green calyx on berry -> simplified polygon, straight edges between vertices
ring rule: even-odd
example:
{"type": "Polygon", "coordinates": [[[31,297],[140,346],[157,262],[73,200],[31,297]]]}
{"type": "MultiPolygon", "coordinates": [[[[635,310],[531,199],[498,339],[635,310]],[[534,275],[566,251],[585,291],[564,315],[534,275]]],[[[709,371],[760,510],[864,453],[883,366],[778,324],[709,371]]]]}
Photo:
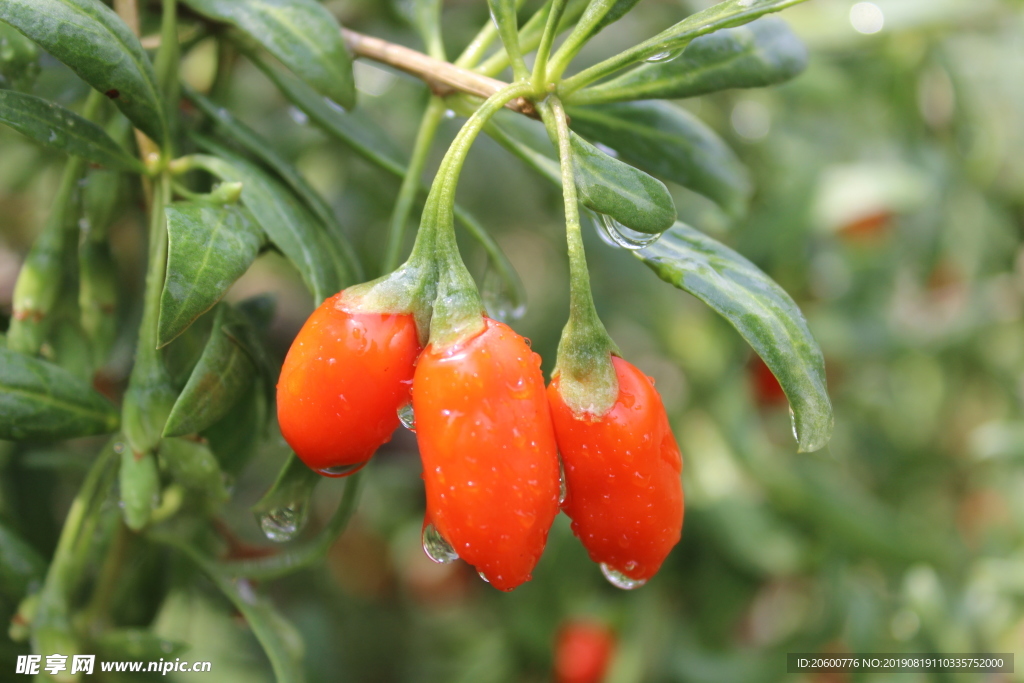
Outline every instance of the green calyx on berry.
{"type": "Polygon", "coordinates": [[[569,131],[565,112],[558,98],[553,96],[538,106],[541,116],[559,152],[566,220],[566,227],[570,268],[570,314],[560,340],[556,365],[553,376],[559,378],[559,389],[565,402],[577,416],[603,416],[613,407],[618,396],[618,382],[612,360],[613,355],[620,355],[618,348],[608,334],[596,311],[591,289],[582,239],[569,131]]]}

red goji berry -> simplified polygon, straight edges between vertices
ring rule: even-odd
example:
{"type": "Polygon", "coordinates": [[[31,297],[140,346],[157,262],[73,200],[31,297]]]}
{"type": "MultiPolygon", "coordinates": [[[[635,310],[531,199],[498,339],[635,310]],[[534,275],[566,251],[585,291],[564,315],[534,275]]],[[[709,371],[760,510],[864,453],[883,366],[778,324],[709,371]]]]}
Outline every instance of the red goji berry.
{"type": "Polygon", "coordinates": [[[525,340],[501,322],[486,319],[483,332],[446,348],[427,347],[417,363],[413,386],[413,404],[427,497],[427,518],[463,560],[474,566],[494,587],[508,592],[528,579],[542,553],[551,524],[558,511],[559,475],[556,446],[538,355],[530,350],[525,340]]]}
{"type": "Polygon", "coordinates": [[[277,388],[278,418],[284,438],[307,466],[329,476],[342,476],[358,470],[391,435],[399,424],[397,410],[409,400],[415,361],[421,349],[412,315],[359,311],[358,306],[344,300],[342,292],[325,301],[308,319],[296,337],[285,359],[277,388]]]}
{"type": "Polygon", "coordinates": [[[559,391],[559,378],[555,376],[548,389],[556,435],[565,470],[567,495],[562,508],[572,520],[571,527],[586,548],[592,560],[604,565],[606,575],[622,588],[652,578],[680,537],[683,519],[683,495],[681,483],[681,456],[660,397],[649,379],[632,364],[612,356],[619,387],[616,402],[607,413],[598,417],[587,414],[578,417],[564,401],[559,391]],[[609,569],[626,579],[616,579],[609,569]]]}
{"type": "Polygon", "coordinates": [[[556,683],[599,683],[603,680],[615,646],[614,634],[603,624],[587,620],[573,620],[567,622],[560,628],[556,637],[554,664],[556,683]]]}

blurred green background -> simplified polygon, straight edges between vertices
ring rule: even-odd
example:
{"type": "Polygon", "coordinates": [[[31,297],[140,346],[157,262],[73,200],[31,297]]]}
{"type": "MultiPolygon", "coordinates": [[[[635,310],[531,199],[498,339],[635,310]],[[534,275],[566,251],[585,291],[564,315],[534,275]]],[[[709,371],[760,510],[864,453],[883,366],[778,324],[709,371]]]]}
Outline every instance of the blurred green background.
{"type": "MultiPolygon", "coordinates": [[[[551,681],[554,634],[566,619],[588,615],[613,627],[618,642],[606,682],[752,683],[759,681],[1017,681],[1023,674],[949,674],[787,675],[786,652],[1024,652],[1024,317],[1024,2],[1005,0],[816,0],[781,13],[811,48],[808,71],[783,87],[717,94],[681,102],[725,137],[749,167],[756,191],[748,218],[733,223],[710,202],[679,187],[672,187],[681,219],[734,247],[782,284],[802,308],[825,354],[836,419],[832,444],[818,453],[797,455],[786,404],[770,376],[731,327],[701,303],[663,283],[629,252],[606,246],[592,229],[586,235],[598,309],[625,356],[657,381],[682,449],[687,509],[682,540],[655,579],[639,590],[624,593],[606,583],[560,515],[533,581],[507,595],[489,588],[465,564],[435,565],[420,550],[423,494],[413,435],[401,429],[369,466],[355,519],[319,567],[261,586],[302,635],[310,681],[551,681]]],[[[561,198],[548,184],[490,140],[482,139],[471,153],[458,198],[494,233],[527,285],[528,311],[514,327],[530,339],[550,372],[568,305],[561,198]]],[[[332,204],[371,272],[376,274],[398,183],[313,126],[254,67],[239,59],[226,103],[235,114],[272,140],[332,204]]],[[[269,667],[247,627],[213,586],[165,549],[130,540],[126,584],[153,598],[121,607],[129,622],[190,645],[187,659],[212,661],[216,681],[271,681],[269,667]]],[[[100,441],[37,446],[0,443],[0,512],[48,557],[69,503],[100,441]]],[[[59,173],[60,157],[0,128],[0,311],[7,316],[20,260],[46,215],[59,173]]],[[[356,70],[361,109],[384,127],[398,148],[409,150],[427,94],[421,82],[360,62],[356,70]]],[[[135,189],[132,209],[111,230],[123,290],[121,338],[101,382],[124,387],[141,305],[143,212],[135,189]]],[[[271,342],[279,360],[314,304],[284,259],[266,254],[230,292],[232,301],[270,291],[277,299],[271,342]]],[[[268,487],[288,450],[276,435],[238,479],[222,519],[245,544],[267,545],[248,509],[268,487]]],[[[648,0],[586,48],[580,63],[612,55],[707,3],[648,0]]],[[[326,3],[353,29],[419,48],[399,1],[343,0],[326,3]]],[[[450,54],[458,51],[487,17],[483,1],[446,2],[445,31],[450,54]]],[[[80,100],[86,86],[46,56],[35,94],[69,104],[80,100]]],[[[212,42],[198,45],[183,64],[186,79],[199,88],[209,87],[216,53],[212,42]]],[[[317,491],[307,535],[313,535],[333,510],[344,484],[326,480],[317,491]]],[[[482,282],[487,260],[474,242],[463,241],[465,259],[482,282]]],[[[0,636],[0,672],[26,650],[0,636]]],[[[458,130],[459,118],[442,126],[444,142],[458,130]]],[[[17,606],[0,600],[4,621],[17,606]]],[[[431,170],[447,145],[437,144],[431,170]]]]}

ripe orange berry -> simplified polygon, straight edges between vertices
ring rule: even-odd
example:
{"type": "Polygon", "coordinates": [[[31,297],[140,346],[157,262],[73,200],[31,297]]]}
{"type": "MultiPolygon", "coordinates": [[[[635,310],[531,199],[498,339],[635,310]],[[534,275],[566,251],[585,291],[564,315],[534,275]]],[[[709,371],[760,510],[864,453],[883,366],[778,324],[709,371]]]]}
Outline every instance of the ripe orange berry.
{"type": "Polygon", "coordinates": [[[606,576],[622,588],[635,587],[653,576],[680,537],[683,519],[683,495],[681,483],[681,456],[660,397],[649,378],[626,360],[612,356],[619,387],[617,399],[610,411],[599,417],[587,414],[578,417],[564,401],[559,391],[559,377],[553,379],[548,390],[557,440],[565,470],[567,494],[563,509],[572,520],[571,528],[586,548],[592,560],[603,565],[606,576]]]}
{"type": "Polygon", "coordinates": [[[415,363],[420,347],[413,315],[359,312],[357,305],[344,301],[342,292],[325,301],[308,319],[296,337],[284,361],[277,388],[278,419],[284,438],[307,466],[329,476],[343,476],[359,469],[392,434],[399,423],[397,409],[408,402],[415,363]]]}
{"type": "Polygon", "coordinates": [[[427,518],[461,558],[476,568],[495,588],[508,591],[528,580],[543,551],[550,526],[558,511],[559,473],[555,440],[538,355],[531,350],[525,340],[504,324],[485,318],[485,329],[474,337],[445,348],[426,347],[417,365],[413,386],[413,404],[427,498],[427,518]]]}
{"type": "Polygon", "coordinates": [[[586,620],[573,620],[567,622],[560,628],[556,638],[554,667],[556,683],[599,683],[603,680],[615,646],[615,640],[611,631],[602,624],[586,620]]]}

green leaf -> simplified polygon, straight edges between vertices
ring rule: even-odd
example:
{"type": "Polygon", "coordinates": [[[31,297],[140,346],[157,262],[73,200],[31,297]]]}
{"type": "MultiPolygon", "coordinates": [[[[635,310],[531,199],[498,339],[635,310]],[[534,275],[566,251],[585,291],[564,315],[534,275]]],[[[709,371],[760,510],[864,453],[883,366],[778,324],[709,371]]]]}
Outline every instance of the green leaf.
{"type": "Polygon", "coordinates": [[[119,474],[118,478],[121,498],[121,507],[124,520],[127,526],[134,531],[142,530],[149,522],[154,509],[159,505],[161,488],[159,472],[153,452],[136,452],[130,446],[121,450],[119,474]]]}
{"type": "Polygon", "coordinates": [[[209,339],[186,385],[175,403],[164,429],[164,436],[179,436],[198,432],[212,425],[226,415],[237,401],[250,390],[257,366],[247,352],[223,330],[224,326],[240,315],[225,304],[221,304],[217,310],[209,339]]]}
{"type": "Polygon", "coordinates": [[[163,106],[157,89],[153,67],[135,35],[113,10],[97,0],[3,0],[0,4],[0,18],[12,25],[74,71],[95,89],[106,94],[134,125],[159,144],[168,138],[163,106]]]}
{"type": "Polygon", "coordinates": [[[668,229],[676,221],[676,210],[671,196],[663,183],[647,174],[604,153],[573,132],[571,137],[574,177],[581,203],[588,208],[610,217],[630,229],[649,234],[658,234],[668,229]]]}
{"type": "Polygon", "coordinates": [[[590,34],[592,36],[619,19],[631,10],[640,0],[616,0],[598,24],[593,29],[590,34]]]}
{"type": "Polygon", "coordinates": [[[232,476],[237,476],[254,455],[261,435],[265,430],[267,423],[267,405],[261,392],[251,391],[243,396],[241,400],[234,405],[221,420],[202,432],[219,462],[222,470],[232,476]]]}
{"type": "Polygon", "coordinates": [[[36,142],[111,169],[144,172],[145,168],[139,160],[129,154],[108,136],[102,128],[75,113],[56,104],[37,97],[9,90],[0,90],[0,122],[5,123],[36,142]]]}
{"type": "Polygon", "coordinates": [[[185,4],[208,18],[234,25],[255,40],[301,78],[322,93],[347,109],[354,107],[356,96],[351,58],[342,39],[340,27],[331,13],[315,0],[185,0],[185,4]]]}
{"type": "Polygon", "coordinates": [[[801,73],[807,65],[807,49],[782,19],[764,18],[743,27],[724,30],[696,39],[677,58],[644,64],[618,77],[575,93],[567,99],[567,104],[594,104],[647,99],[673,99],[693,97],[726,89],[763,87],[785,81],[801,73]]]}
{"type": "Polygon", "coordinates": [[[338,138],[366,159],[397,176],[405,176],[404,155],[371,118],[359,110],[346,113],[319,95],[304,83],[290,76],[283,70],[268,63],[244,46],[239,46],[246,55],[276,86],[286,98],[326,132],[338,138]]]}
{"type": "Polygon", "coordinates": [[[825,446],[831,435],[833,424],[832,407],[827,393],[823,355],[798,307],[783,289],[749,261],[734,251],[685,224],[678,223],[655,243],[634,253],[665,281],[696,296],[728,320],[766,363],[778,380],[789,400],[793,413],[794,431],[800,451],[815,451],[825,446]]]}
{"type": "Polygon", "coordinates": [[[280,615],[268,599],[257,594],[253,586],[248,580],[231,578],[219,564],[202,555],[197,549],[183,541],[177,535],[150,533],[149,537],[159,542],[172,546],[187,556],[205,572],[234,605],[246,620],[270,661],[277,683],[303,683],[305,676],[302,664],[302,637],[287,620],[280,615]]]}
{"type": "Polygon", "coordinates": [[[85,382],[59,367],[38,359],[29,357],[0,347],[0,438],[14,440],[38,439],[43,440],[56,440],[114,432],[120,419],[116,408],[85,382]]]}
{"type": "Polygon", "coordinates": [[[32,583],[42,579],[46,570],[46,562],[37,551],[12,530],[0,522],[0,594],[15,601],[20,600],[29,589],[32,583]]]}
{"type": "Polygon", "coordinates": [[[660,177],[687,187],[714,200],[733,216],[743,215],[750,192],[750,185],[746,170],[730,148],[709,128],[693,115],[670,103],[657,101],[645,101],[587,107],[573,107],[568,109],[573,129],[590,139],[598,141],[615,150],[621,159],[660,177]]]}
{"type": "Polygon", "coordinates": [[[196,165],[218,176],[227,182],[243,182],[241,201],[250,211],[268,237],[295,266],[318,304],[341,289],[341,278],[337,272],[332,251],[325,236],[325,229],[285,186],[255,164],[208,139],[197,136],[202,146],[216,153],[220,157],[194,156],[196,165]]]}
{"type": "Polygon", "coordinates": [[[162,293],[157,342],[162,346],[167,344],[216,303],[233,283],[246,271],[255,259],[263,239],[262,233],[249,211],[239,205],[220,205],[202,202],[176,202],[166,207],[168,238],[167,275],[162,293]]]}
{"type": "Polygon", "coordinates": [[[637,62],[662,55],[668,58],[686,48],[689,43],[699,37],[723,29],[745,25],[766,14],[776,12],[804,1],[800,0],[727,0],[690,16],[649,39],[606,60],[586,69],[565,80],[560,88],[562,94],[567,95],[591,83],[637,62]]]}
{"type": "Polygon", "coordinates": [[[341,264],[342,286],[364,280],[364,272],[361,263],[331,207],[309,183],[295,167],[275,151],[272,146],[255,131],[234,117],[227,109],[219,107],[207,98],[184,85],[185,96],[193,101],[202,112],[214,122],[218,131],[235,141],[238,145],[258,159],[284,181],[328,229],[328,234],[337,244],[341,264]]]}
{"type": "Polygon", "coordinates": [[[159,449],[160,461],[176,481],[186,488],[201,492],[217,501],[226,501],[229,496],[217,459],[208,447],[198,442],[179,438],[166,438],[160,441],[159,449]]]}

